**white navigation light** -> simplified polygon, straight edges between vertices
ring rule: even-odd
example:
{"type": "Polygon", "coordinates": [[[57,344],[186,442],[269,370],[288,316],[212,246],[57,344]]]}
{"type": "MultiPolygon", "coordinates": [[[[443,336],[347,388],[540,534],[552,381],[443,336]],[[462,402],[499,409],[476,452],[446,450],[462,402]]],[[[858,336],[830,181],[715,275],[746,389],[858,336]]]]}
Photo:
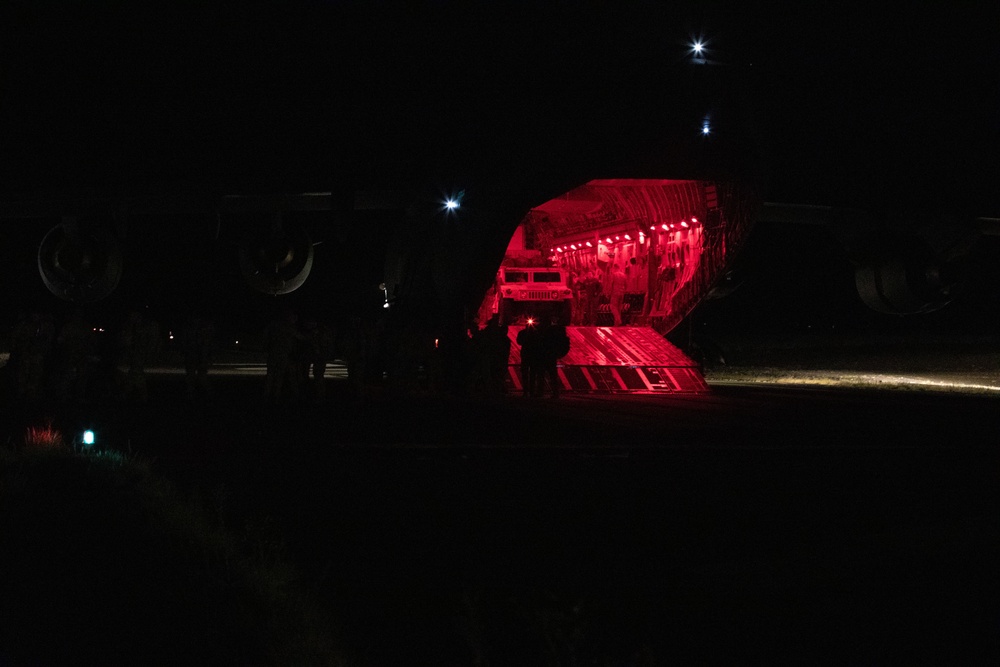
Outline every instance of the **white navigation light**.
{"type": "Polygon", "coordinates": [[[703,135],[708,135],[710,132],[710,126],[708,122],[704,122],[702,126],[702,130],[701,131],[703,135]]]}
{"type": "Polygon", "coordinates": [[[708,44],[710,40],[707,39],[702,35],[695,36],[691,35],[688,44],[688,53],[693,64],[702,65],[709,64],[708,55],[709,49],[708,44]]]}
{"type": "Polygon", "coordinates": [[[456,211],[461,205],[462,200],[465,195],[465,190],[460,190],[460,191],[445,196],[443,203],[443,210],[450,212],[456,211]]]}

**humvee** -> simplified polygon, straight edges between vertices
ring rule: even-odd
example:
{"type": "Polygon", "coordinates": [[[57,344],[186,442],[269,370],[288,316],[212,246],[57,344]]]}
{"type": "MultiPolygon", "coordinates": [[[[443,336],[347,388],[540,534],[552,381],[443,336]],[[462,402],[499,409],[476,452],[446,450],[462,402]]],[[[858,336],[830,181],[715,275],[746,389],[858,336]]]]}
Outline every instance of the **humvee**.
{"type": "Polygon", "coordinates": [[[570,325],[572,315],[572,292],[567,283],[568,272],[564,269],[548,267],[524,267],[506,266],[501,268],[498,275],[497,296],[497,313],[501,324],[515,324],[522,323],[529,319],[549,318],[553,322],[563,325],[570,325]]]}

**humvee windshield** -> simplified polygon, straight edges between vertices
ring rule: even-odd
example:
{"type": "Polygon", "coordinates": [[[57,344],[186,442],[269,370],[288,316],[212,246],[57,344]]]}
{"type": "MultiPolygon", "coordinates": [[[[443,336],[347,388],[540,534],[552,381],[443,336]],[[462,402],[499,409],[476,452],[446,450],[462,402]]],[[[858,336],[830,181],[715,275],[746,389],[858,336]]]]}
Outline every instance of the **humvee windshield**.
{"type": "Polygon", "coordinates": [[[533,276],[536,283],[559,283],[563,281],[559,272],[534,272],[533,276]]]}
{"type": "Polygon", "coordinates": [[[528,271],[514,271],[506,270],[505,273],[505,281],[513,283],[518,282],[528,282],[528,271]]]}

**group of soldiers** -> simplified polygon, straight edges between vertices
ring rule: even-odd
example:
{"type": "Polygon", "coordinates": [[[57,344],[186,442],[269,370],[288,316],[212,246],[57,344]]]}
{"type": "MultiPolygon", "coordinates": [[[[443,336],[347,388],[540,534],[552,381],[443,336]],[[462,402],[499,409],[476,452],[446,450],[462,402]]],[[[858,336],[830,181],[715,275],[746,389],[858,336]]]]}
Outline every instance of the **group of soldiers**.
{"type": "MultiPolygon", "coordinates": [[[[78,308],[61,319],[41,309],[20,315],[10,333],[10,354],[2,374],[7,393],[20,402],[93,402],[118,401],[145,403],[149,398],[147,370],[164,360],[164,344],[170,340],[184,367],[186,395],[189,399],[203,401],[212,397],[209,375],[217,353],[217,334],[212,318],[193,312],[178,330],[166,337],[158,322],[140,310],[129,311],[119,326],[111,330],[92,327],[78,308]]],[[[308,319],[300,323],[294,312],[288,311],[268,325],[264,332],[264,350],[267,362],[266,400],[283,404],[307,396],[321,401],[325,394],[324,377],[327,364],[334,358],[333,328],[308,319]]]]}
{"type": "MultiPolygon", "coordinates": [[[[145,403],[149,398],[147,370],[164,360],[163,348],[169,341],[175,360],[179,351],[185,371],[187,398],[200,401],[212,398],[209,376],[217,351],[217,334],[211,318],[192,312],[182,327],[166,336],[157,321],[140,310],[131,310],[114,330],[92,327],[79,308],[60,318],[39,309],[20,315],[10,334],[10,356],[0,375],[7,394],[22,402],[35,403],[44,401],[84,403],[114,401],[145,403]]],[[[346,363],[350,388],[361,394],[377,383],[428,390],[442,381],[441,358],[434,342],[415,344],[426,336],[394,334],[353,322],[340,328],[299,315],[289,308],[271,321],[263,331],[262,348],[267,366],[263,400],[274,405],[326,400],[326,368],[338,358],[346,363]]],[[[511,342],[507,329],[494,315],[483,328],[471,331],[459,359],[465,388],[488,396],[503,395],[507,390],[511,342]]],[[[525,396],[541,395],[547,382],[553,396],[559,396],[556,362],[568,352],[569,340],[564,327],[544,321],[526,326],[517,337],[525,396]]]]}
{"type": "Polygon", "coordinates": [[[474,360],[471,381],[474,388],[489,396],[496,396],[505,394],[511,344],[508,325],[500,323],[498,316],[493,315],[487,322],[485,327],[473,331],[469,341],[471,353],[474,360]]]}
{"type": "Polygon", "coordinates": [[[611,316],[613,326],[621,326],[623,322],[624,299],[631,278],[622,269],[620,264],[615,262],[602,277],[601,272],[589,271],[579,276],[574,272],[570,273],[569,286],[573,293],[573,325],[594,326],[599,325],[600,306],[605,300],[608,304],[608,311],[611,316]]]}
{"type": "Polygon", "coordinates": [[[5,368],[5,377],[15,399],[35,404],[44,400],[83,402],[111,399],[145,402],[148,397],[145,373],[147,367],[159,353],[162,343],[159,325],[136,310],[129,313],[118,331],[112,332],[94,328],[86,321],[80,309],[73,311],[60,321],[50,312],[35,310],[19,316],[10,333],[10,355],[5,368]]]}
{"type": "Polygon", "coordinates": [[[573,292],[573,309],[572,313],[573,324],[587,326],[596,325],[603,288],[601,282],[593,271],[588,271],[584,274],[579,276],[572,272],[570,276],[570,288],[573,292]]]}
{"type": "Polygon", "coordinates": [[[265,400],[272,404],[286,404],[303,400],[322,401],[326,396],[325,377],[326,367],[333,360],[336,353],[336,337],[334,327],[307,318],[300,321],[295,310],[286,310],[280,316],[269,323],[264,331],[263,341],[267,371],[265,387],[265,400]]]}
{"type": "Polygon", "coordinates": [[[558,398],[560,391],[560,380],[558,376],[557,361],[569,353],[570,343],[565,327],[543,319],[536,324],[530,322],[517,334],[517,342],[520,347],[521,362],[522,394],[527,397],[537,397],[542,395],[546,384],[548,384],[551,397],[558,398]]]}
{"type": "MultiPolygon", "coordinates": [[[[214,398],[209,378],[218,353],[218,336],[213,320],[205,313],[191,312],[181,326],[168,332],[142,310],[131,310],[111,329],[93,327],[78,308],[61,317],[40,308],[20,315],[9,332],[7,362],[0,361],[0,394],[22,403],[62,403],[149,402],[148,371],[159,365],[184,365],[186,398],[197,402],[214,398]]],[[[385,353],[385,333],[356,319],[335,327],[287,308],[263,328],[260,348],[267,366],[262,398],[268,403],[285,405],[301,402],[321,402],[327,397],[326,376],[328,366],[338,359],[345,361],[352,390],[359,394],[382,377],[382,366],[390,360],[395,375],[406,375],[401,358],[413,347],[396,335],[391,342],[392,354],[385,353]]],[[[250,342],[245,349],[257,348],[250,342]]]]}

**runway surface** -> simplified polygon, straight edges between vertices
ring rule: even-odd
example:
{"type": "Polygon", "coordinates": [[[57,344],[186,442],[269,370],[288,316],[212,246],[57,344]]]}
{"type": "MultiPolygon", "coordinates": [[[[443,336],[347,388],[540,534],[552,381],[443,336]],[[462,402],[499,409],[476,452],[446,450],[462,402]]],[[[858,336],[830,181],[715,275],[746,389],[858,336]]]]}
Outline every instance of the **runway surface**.
{"type": "Polygon", "coordinates": [[[265,524],[312,591],[342,619],[346,647],[365,664],[471,664],[486,655],[503,664],[569,664],[572,659],[631,665],[683,661],[704,663],[817,662],[884,664],[898,660],[988,662],[1000,652],[1000,408],[996,395],[777,386],[715,385],[708,395],[580,395],[551,399],[351,395],[344,381],[333,381],[327,400],[317,405],[264,406],[260,376],[218,375],[214,402],[187,403],[179,375],[152,376],[148,406],[81,407],[55,416],[64,429],[93,426],[102,440],[147,460],[167,478],[203,497],[234,526],[265,524]]]}

